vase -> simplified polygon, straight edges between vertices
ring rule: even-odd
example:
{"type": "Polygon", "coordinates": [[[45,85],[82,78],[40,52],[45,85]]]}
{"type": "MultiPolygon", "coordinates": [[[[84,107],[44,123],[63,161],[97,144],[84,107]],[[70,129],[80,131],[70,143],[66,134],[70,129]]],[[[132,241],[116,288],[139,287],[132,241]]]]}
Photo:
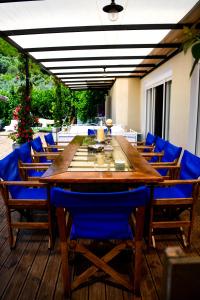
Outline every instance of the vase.
{"type": "Polygon", "coordinates": [[[18,148],[20,148],[21,144],[16,142],[15,141],[12,145],[12,149],[14,150],[18,148]]]}

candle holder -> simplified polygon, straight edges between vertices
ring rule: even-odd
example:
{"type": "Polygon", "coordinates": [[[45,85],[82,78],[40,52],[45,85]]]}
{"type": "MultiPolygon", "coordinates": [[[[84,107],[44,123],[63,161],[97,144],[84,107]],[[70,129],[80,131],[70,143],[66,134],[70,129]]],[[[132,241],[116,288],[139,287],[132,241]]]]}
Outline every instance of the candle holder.
{"type": "Polygon", "coordinates": [[[107,129],[107,136],[111,136],[111,127],[114,125],[106,125],[107,129]]]}

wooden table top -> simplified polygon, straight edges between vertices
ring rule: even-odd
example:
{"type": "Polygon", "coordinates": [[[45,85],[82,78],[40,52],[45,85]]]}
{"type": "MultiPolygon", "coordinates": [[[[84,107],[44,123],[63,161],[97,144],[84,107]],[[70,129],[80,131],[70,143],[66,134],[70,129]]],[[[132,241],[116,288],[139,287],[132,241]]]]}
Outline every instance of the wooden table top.
{"type": "Polygon", "coordinates": [[[40,179],[41,182],[52,183],[66,183],[70,184],[87,183],[123,183],[129,184],[134,183],[155,183],[163,181],[162,177],[139,153],[123,136],[117,136],[115,137],[117,141],[120,145],[128,160],[132,170],[128,171],[74,171],[72,172],[67,170],[77,150],[80,146],[84,138],[83,136],[76,136],[65,148],[63,152],[56,159],[40,179]]]}

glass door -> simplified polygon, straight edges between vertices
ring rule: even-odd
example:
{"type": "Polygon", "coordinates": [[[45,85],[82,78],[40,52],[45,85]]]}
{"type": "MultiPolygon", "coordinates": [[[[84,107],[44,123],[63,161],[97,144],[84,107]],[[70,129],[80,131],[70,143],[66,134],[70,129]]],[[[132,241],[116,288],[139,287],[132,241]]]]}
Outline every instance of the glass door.
{"type": "Polygon", "coordinates": [[[171,85],[172,81],[170,80],[154,87],[147,89],[146,94],[146,135],[150,130],[150,132],[163,138],[168,139],[169,137],[169,127],[170,107],[171,89],[171,85]]]}

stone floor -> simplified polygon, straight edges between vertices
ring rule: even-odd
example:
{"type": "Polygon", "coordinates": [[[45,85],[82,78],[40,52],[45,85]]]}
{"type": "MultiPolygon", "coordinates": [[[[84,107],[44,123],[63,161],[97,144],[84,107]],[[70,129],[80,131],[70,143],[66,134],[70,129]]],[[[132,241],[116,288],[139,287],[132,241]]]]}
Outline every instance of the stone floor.
{"type": "MultiPolygon", "coordinates": [[[[0,132],[0,159],[4,158],[7,155],[12,151],[12,147],[13,141],[8,136],[10,133],[3,131],[4,132],[0,132]]],[[[44,143],[44,139],[43,138],[45,133],[36,133],[34,137],[38,136],[39,135],[42,139],[44,143]]],[[[45,146],[45,143],[44,144],[45,146]]]]}
{"type": "Polygon", "coordinates": [[[12,147],[13,141],[9,138],[7,133],[3,132],[0,132],[0,159],[4,158],[7,155],[12,151],[12,147]]]}

